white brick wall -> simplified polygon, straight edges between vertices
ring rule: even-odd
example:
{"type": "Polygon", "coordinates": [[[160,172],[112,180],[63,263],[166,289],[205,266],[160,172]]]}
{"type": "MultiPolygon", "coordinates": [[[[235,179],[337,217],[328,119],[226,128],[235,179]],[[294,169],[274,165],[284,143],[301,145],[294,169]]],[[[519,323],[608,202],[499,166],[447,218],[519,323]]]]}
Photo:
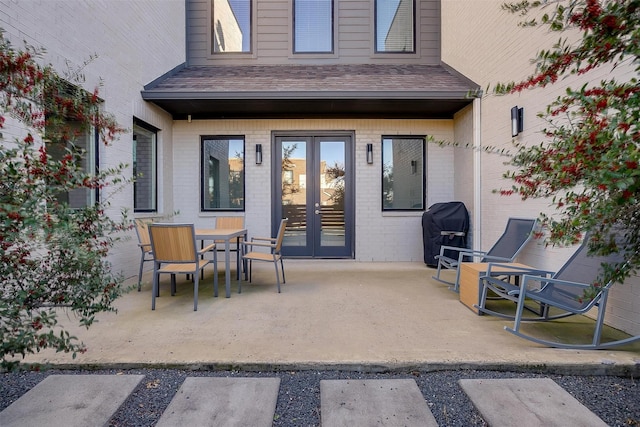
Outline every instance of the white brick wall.
{"type": "MultiPolygon", "coordinates": [[[[185,5],[183,0],[146,0],[126,1],[92,0],[61,1],[57,0],[0,0],[0,26],[15,48],[22,48],[24,39],[31,45],[47,49],[41,62],[52,64],[62,75],[69,67],[77,69],[94,54],[98,57],[81,69],[86,79],[85,88],[91,92],[102,79],[104,84],[100,91],[105,110],[115,115],[118,123],[129,131],[110,147],[101,147],[100,164],[104,169],[122,162],[132,164],[131,128],[134,116],[162,130],[158,136],[159,159],[168,154],[168,159],[159,165],[159,206],[164,213],[172,211],[172,201],[163,190],[170,186],[172,175],[171,159],[172,127],[171,117],[159,109],[141,100],[140,93],[144,85],[185,61],[185,5]]],[[[137,274],[139,252],[135,235],[132,231],[127,240],[115,248],[111,260],[116,270],[122,270],[127,277],[137,274]]],[[[102,194],[111,201],[110,215],[117,216],[124,207],[133,213],[133,190],[131,186],[114,195],[102,194]]],[[[21,131],[8,126],[3,132],[5,139],[12,138],[21,131]]]]}
{"type": "Polygon", "coordinates": [[[474,166],[474,151],[468,147],[473,147],[473,106],[470,105],[456,114],[454,117],[454,141],[461,145],[453,149],[454,155],[453,167],[455,172],[454,183],[454,200],[463,202],[468,210],[470,222],[470,228],[467,238],[467,243],[468,247],[473,248],[473,226],[475,206],[474,205],[474,180],[477,173],[474,166]]]}
{"type": "MultiPolygon", "coordinates": [[[[544,28],[524,29],[517,26],[519,18],[501,10],[502,0],[442,0],[442,20],[443,36],[442,43],[443,61],[467,76],[483,88],[501,82],[524,79],[534,71],[530,61],[540,49],[549,48],[559,39],[559,34],[547,32],[544,28]]],[[[485,95],[482,101],[481,122],[482,146],[511,148],[510,119],[510,110],[512,106],[524,107],[524,131],[517,140],[534,145],[543,139],[539,132],[544,123],[536,116],[538,112],[543,111],[548,103],[563,93],[566,86],[580,87],[585,81],[583,77],[571,77],[543,90],[538,89],[515,95],[497,97],[492,95],[485,95]]],[[[480,239],[482,249],[488,249],[502,232],[509,216],[537,217],[539,212],[549,212],[549,202],[545,200],[522,201],[517,197],[505,197],[492,193],[495,189],[511,187],[511,183],[501,178],[505,171],[504,158],[489,154],[481,154],[481,205],[473,208],[481,210],[481,224],[474,224],[475,237],[480,239]]],[[[640,334],[640,311],[632,309],[640,304],[640,279],[633,278],[621,286],[615,285],[608,304],[607,323],[633,334],[640,334]]],[[[574,248],[550,248],[534,241],[525,250],[519,261],[542,268],[553,269],[559,268],[573,252],[574,248]]],[[[631,71],[622,67],[612,72],[607,68],[586,76],[592,81],[599,81],[612,75],[622,76],[631,71]]],[[[464,198],[469,197],[462,187],[456,185],[456,195],[465,194],[464,198]]],[[[456,138],[459,137],[458,127],[462,117],[456,117],[456,138]]],[[[456,172],[464,172],[456,157],[456,172]]],[[[465,156],[464,161],[470,169],[472,163],[465,156]]],[[[464,138],[471,141],[470,131],[464,138]]]]}
{"type": "MultiPolygon", "coordinates": [[[[381,212],[381,135],[432,135],[439,139],[450,139],[453,135],[453,122],[446,120],[230,120],[210,121],[179,121],[174,124],[174,192],[175,208],[181,212],[175,220],[194,221],[197,225],[204,226],[211,223],[215,213],[201,213],[199,207],[199,147],[200,135],[245,135],[246,174],[245,179],[246,202],[245,223],[251,235],[269,235],[271,228],[271,130],[285,131],[342,130],[355,131],[355,193],[356,201],[355,224],[355,251],[357,261],[422,261],[423,250],[421,220],[422,212],[381,212]],[[366,143],[374,144],[374,165],[368,165],[365,160],[366,143]],[[255,165],[255,146],[259,142],[263,148],[263,165],[255,165]]],[[[427,182],[428,204],[452,200],[454,175],[452,149],[432,146],[427,146],[428,176],[427,182]]]]}

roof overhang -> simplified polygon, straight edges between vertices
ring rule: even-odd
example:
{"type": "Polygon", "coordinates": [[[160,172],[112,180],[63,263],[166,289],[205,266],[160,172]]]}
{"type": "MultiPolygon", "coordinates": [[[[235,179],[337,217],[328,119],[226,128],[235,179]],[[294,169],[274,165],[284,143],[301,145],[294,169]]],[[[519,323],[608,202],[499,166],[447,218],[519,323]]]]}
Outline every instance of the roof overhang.
{"type": "Polygon", "coordinates": [[[312,118],[329,118],[450,119],[458,111],[471,103],[478,86],[444,66],[422,66],[347,65],[343,66],[241,66],[180,67],[146,86],[142,93],[143,99],[152,102],[171,114],[175,120],[193,119],[312,118]]]}

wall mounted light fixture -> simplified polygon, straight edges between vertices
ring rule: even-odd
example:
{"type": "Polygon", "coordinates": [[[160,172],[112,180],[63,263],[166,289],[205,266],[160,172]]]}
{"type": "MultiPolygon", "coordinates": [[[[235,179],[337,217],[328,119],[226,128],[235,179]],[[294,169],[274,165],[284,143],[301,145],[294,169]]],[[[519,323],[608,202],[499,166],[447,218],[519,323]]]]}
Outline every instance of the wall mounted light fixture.
{"type": "Polygon", "coordinates": [[[515,105],[511,110],[511,123],[512,137],[516,137],[520,133],[523,131],[523,107],[519,108],[515,105]]]}
{"type": "Polygon", "coordinates": [[[187,116],[187,120],[189,124],[190,123],[192,122],[192,116],[190,114],[187,116]]]}
{"type": "Polygon", "coordinates": [[[262,163],[262,144],[256,144],[256,162],[255,160],[256,165],[261,165],[262,163]]]}
{"type": "Polygon", "coordinates": [[[368,164],[373,164],[373,144],[369,143],[368,143],[366,147],[366,160],[368,164]]]}

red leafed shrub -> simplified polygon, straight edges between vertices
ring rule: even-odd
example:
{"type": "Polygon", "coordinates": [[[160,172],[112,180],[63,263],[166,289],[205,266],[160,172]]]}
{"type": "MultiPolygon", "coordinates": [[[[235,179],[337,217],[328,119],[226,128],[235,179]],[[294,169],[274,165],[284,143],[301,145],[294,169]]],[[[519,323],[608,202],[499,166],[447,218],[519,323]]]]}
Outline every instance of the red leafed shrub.
{"type": "Polygon", "coordinates": [[[85,152],[74,143],[81,134],[96,130],[102,142],[109,144],[122,132],[112,117],[100,111],[98,92],[88,93],[79,86],[79,82],[61,77],[50,67],[38,64],[39,52],[30,47],[15,51],[0,31],[0,130],[6,126],[8,117],[16,120],[26,136],[10,141],[0,139],[0,294],[0,368],[11,369],[19,365],[21,356],[48,348],[73,354],[85,351],[84,345],[60,326],[56,317],[62,311],[73,315],[81,325],[88,327],[94,322],[96,313],[115,310],[112,302],[122,293],[121,280],[112,270],[107,258],[109,250],[118,239],[118,232],[127,227],[126,212],[116,221],[104,214],[109,202],[103,200],[72,207],[64,196],[74,192],[87,192],[105,189],[115,191],[126,182],[121,178],[125,165],[97,172],[87,170],[82,163],[85,152]]]}

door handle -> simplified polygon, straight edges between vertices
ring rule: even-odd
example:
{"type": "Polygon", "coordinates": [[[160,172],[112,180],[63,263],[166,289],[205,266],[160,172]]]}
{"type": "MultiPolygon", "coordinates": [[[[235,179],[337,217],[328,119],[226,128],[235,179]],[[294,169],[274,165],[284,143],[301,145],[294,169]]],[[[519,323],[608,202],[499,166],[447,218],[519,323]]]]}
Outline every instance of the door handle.
{"type": "Polygon", "coordinates": [[[315,213],[316,215],[320,214],[320,210],[317,210],[316,208],[315,213]]]}

